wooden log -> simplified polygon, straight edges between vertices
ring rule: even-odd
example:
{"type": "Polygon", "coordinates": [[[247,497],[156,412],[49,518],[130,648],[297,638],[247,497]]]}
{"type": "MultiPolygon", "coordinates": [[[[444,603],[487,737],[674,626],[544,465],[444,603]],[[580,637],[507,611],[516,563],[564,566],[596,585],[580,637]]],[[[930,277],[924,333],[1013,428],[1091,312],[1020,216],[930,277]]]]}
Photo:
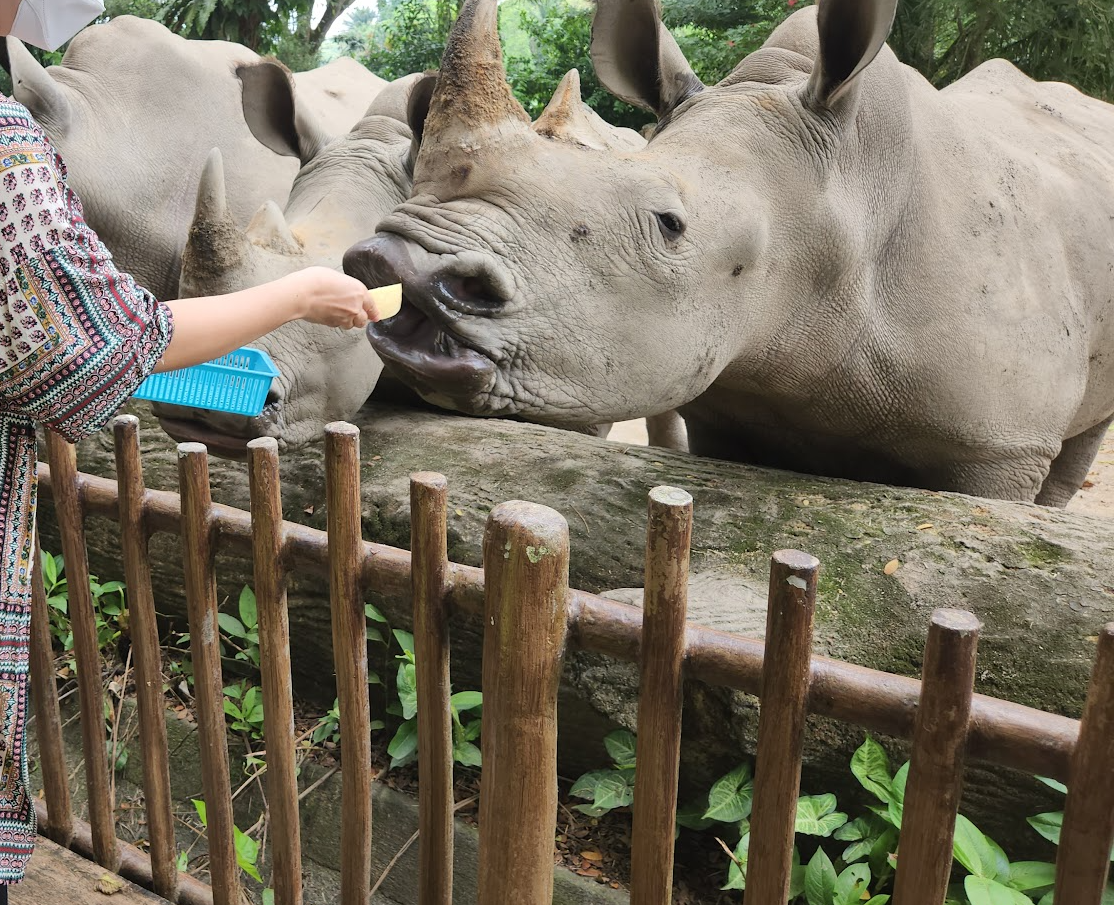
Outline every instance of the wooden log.
{"type": "Polygon", "coordinates": [[[672,900],[675,819],[676,815],[683,698],[683,678],[689,561],[693,516],[691,494],[677,488],[661,486],[649,493],[643,635],[641,643],[637,749],[638,780],[635,789],[632,837],[631,905],[668,905],[672,900]]]}
{"type": "Polygon", "coordinates": [[[163,686],[161,650],[151,580],[147,534],[143,509],[145,489],[139,447],[139,421],[134,416],[124,415],[116,419],[113,426],[116,466],[120,490],[120,522],[137,703],[143,756],[144,804],[147,818],[154,891],[169,902],[178,902],[178,877],[163,686]]]}
{"type": "Polygon", "coordinates": [[[895,882],[894,900],[911,905],[940,905],[946,897],[951,872],[954,833],[963,782],[963,765],[975,671],[979,621],[967,611],[939,610],[933,614],[925,650],[921,696],[917,712],[911,761],[904,801],[901,830],[903,837],[895,882]]]}
{"type": "Polygon", "coordinates": [[[790,550],[774,552],[771,565],[768,619],[756,761],[747,880],[747,893],[755,902],[784,902],[789,900],[797,798],[799,794],[805,718],[807,711],[818,561],[808,554],[790,550]]]}
{"type": "Polygon", "coordinates": [[[361,572],[362,539],[360,511],[360,435],[357,427],[336,421],[326,426],[326,460],[330,582],[334,657],[341,722],[341,744],[344,763],[341,847],[345,854],[341,880],[341,905],[366,905],[370,891],[372,816],[371,811],[371,759],[366,630],[361,572]]]}
{"type": "MultiPolygon", "coordinates": [[[[1031,505],[816,478],[612,443],[534,425],[404,410],[379,405],[361,411],[364,536],[405,549],[410,539],[409,474],[430,468],[446,475],[454,491],[448,524],[450,567],[450,605],[456,612],[480,612],[483,599],[477,576],[484,519],[494,503],[527,498],[563,512],[570,522],[572,585],[592,592],[643,586],[646,492],[664,482],[690,490],[701,516],[694,525],[681,782],[683,797],[707,785],[754,747],[758,711],[747,698],[694,685],[715,681],[753,693],[761,681],[759,645],[717,634],[721,629],[755,637],[764,631],[769,554],[777,548],[804,547],[826,565],[818,589],[816,650],[848,662],[814,659],[811,698],[816,714],[845,718],[858,712],[872,734],[912,737],[925,628],[932,610],[962,603],[985,623],[976,691],[1079,717],[1094,655],[1093,638],[1114,615],[1114,572],[1114,522],[1031,505]],[[910,678],[885,679],[848,663],[901,673],[910,678]]],[[[1075,724],[975,696],[963,809],[982,829],[1022,857],[1041,858],[1041,840],[1020,818],[1060,806],[1047,789],[984,760],[1066,780],[1075,724]],[[1052,725],[1055,741],[1039,742],[1036,728],[1052,725]]],[[[572,653],[564,681],[561,733],[561,772],[571,777],[600,766],[605,757],[601,738],[619,724],[633,729],[637,703],[637,671],[614,659],[634,660],[641,610],[594,597],[575,597],[575,640],[588,651],[572,653]],[[620,620],[621,631],[599,629],[603,613],[620,620]]],[[[299,639],[294,688],[327,707],[335,697],[324,540],[299,526],[289,534],[290,550],[321,551],[293,576],[289,597],[292,634],[299,639]]],[[[244,464],[213,460],[211,466],[222,526],[221,593],[232,595],[252,580],[250,522],[219,504],[247,509],[248,489],[244,464]]],[[[824,720],[805,739],[805,780],[808,788],[852,793],[859,789],[846,767],[864,731],[824,720]]],[[[326,519],[322,442],[282,454],[286,518],[322,530],[326,519]]],[[[412,626],[409,560],[376,544],[363,573],[373,600],[397,628],[412,626]]],[[[152,539],[152,567],[162,613],[184,613],[178,539],[158,532],[152,539]]],[[[452,622],[454,688],[479,687],[482,622],[478,617],[452,622]]],[[[176,488],[176,447],[150,422],[142,436],[148,488],[176,488]]],[[[102,516],[87,525],[97,575],[120,577],[118,526],[102,516]]],[[[115,473],[108,437],[82,444],[81,467],[111,477],[115,473]]],[[[180,524],[170,498],[149,489],[151,529],[165,533],[180,524]]],[[[46,549],[59,550],[45,468],[40,522],[46,549]]],[[[91,482],[83,489],[85,508],[102,515],[117,511],[103,483],[91,482]]],[[[908,754],[883,738],[895,759],[908,754]]]]}
{"type": "Polygon", "coordinates": [[[218,607],[214,566],[214,529],[206,448],[201,443],[181,443],[178,448],[183,527],[182,544],[190,633],[190,642],[206,816],[206,833],[215,905],[240,905],[241,892],[234,843],[234,825],[223,699],[223,688],[218,621],[218,607]]]}
{"type": "Polygon", "coordinates": [[[286,575],[277,441],[271,437],[250,441],[248,446],[254,549],[254,587],[257,605],[264,711],[264,731],[267,754],[266,777],[272,841],[272,879],[276,905],[302,905],[301,848],[289,629],[287,608],[286,575]]]}
{"type": "Polygon", "coordinates": [[[484,567],[487,579],[484,621],[483,676],[485,730],[482,736],[483,779],[480,796],[479,905],[506,905],[510,903],[550,903],[553,891],[553,856],[557,802],[557,695],[567,634],[568,559],[568,525],[559,513],[535,504],[516,501],[500,504],[490,514],[484,540],[484,567]]]}
{"type": "Polygon", "coordinates": [[[71,797],[64,753],[61,716],[54,667],[54,660],[49,625],[49,613],[40,564],[41,553],[36,539],[33,556],[30,661],[31,689],[34,705],[35,723],[46,802],[50,809],[49,819],[40,820],[38,832],[67,847],[74,836],[74,828],[71,797]]]}
{"type": "Polygon", "coordinates": [[[1076,905],[1098,905],[1102,900],[1109,870],[1111,849],[1114,844],[1114,624],[1109,624],[1101,631],[1091,686],[1083,716],[1079,742],[1074,754],[1057,858],[1055,900],[1076,905]]]}
{"type": "Polygon", "coordinates": [[[47,439],[50,462],[58,484],[56,502],[67,579],[68,613],[73,634],[73,650],[76,662],[87,790],[95,861],[109,871],[116,871],[120,863],[114,819],[115,806],[107,759],[100,649],[89,575],[82,505],[77,479],[75,449],[58,435],[48,430],[47,439]]]}
{"type": "Polygon", "coordinates": [[[411,519],[412,585],[418,717],[419,805],[420,813],[418,905],[452,905],[453,833],[453,765],[448,616],[444,603],[445,578],[448,570],[447,549],[447,482],[441,474],[419,472],[411,476],[411,519]]]}

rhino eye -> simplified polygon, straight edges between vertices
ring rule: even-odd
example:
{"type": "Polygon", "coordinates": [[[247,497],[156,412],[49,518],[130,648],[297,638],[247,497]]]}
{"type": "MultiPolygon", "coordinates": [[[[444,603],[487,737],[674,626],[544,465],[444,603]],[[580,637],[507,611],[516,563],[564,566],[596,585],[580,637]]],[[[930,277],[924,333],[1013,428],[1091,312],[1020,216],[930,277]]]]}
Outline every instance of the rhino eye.
{"type": "Polygon", "coordinates": [[[670,241],[674,241],[680,238],[683,234],[686,228],[684,221],[676,214],[669,212],[657,212],[655,216],[662,233],[665,238],[670,241]]]}

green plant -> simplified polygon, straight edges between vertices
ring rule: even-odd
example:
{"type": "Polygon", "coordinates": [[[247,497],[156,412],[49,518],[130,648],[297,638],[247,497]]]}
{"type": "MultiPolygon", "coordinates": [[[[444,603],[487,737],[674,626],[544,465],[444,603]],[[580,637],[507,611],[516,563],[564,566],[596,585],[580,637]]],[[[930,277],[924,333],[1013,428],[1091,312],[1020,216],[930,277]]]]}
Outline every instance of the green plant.
{"type": "MultiPolygon", "coordinates": [[[[395,629],[393,634],[402,651],[395,659],[401,661],[396,676],[398,704],[389,706],[387,711],[403,719],[388,746],[392,768],[411,762],[417,755],[418,736],[417,715],[418,706],[413,634],[395,629]]],[[[480,766],[482,753],[475,742],[480,736],[482,715],[482,694],[476,690],[453,693],[449,699],[452,722],[453,761],[468,766],[480,766]],[[467,718],[461,714],[471,714],[467,718]]]]}
{"type": "MultiPolygon", "coordinates": [[[[263,881],[258,869],[260,846],[258,842],[238,827],[233,826],[234,846],[238,867],[262,885],[263,881]]],[[[203,827],[207,827],[207,817],[206,804],[203,800],[191,799],[203,827]]],[[[184,853],[180,853],[178,857],[179,869],[182,869],[184,853]]],[[[264,890],[264,902],[266,903],[268,890],[264,890]]]]}
{"type": "Polygon", "coordinates": [[[258,671],[260,667],[259,633],[257,604],[254,592],[249,586],[243,586],[238,601],[239,618],[228,613],[218,613],[218,623],[223,631],[222,640],[234,650],[234,659],[249,663],[258,671]]]}
{"type": "Polygon", "coordinates": [[[264,723],[263,702],[261,689],[245,680],[223,688],[223,707],[225,713],[229,718],[232,730],[245,732],[253,739],[262,740],[264,723]]]}
{"type": "Polygon", "coordinates": [[[580,777],[570,789],[570,795],[588,800],[588,804],[576,805],[576,809],[592,817],[597,817],[611,810],[633,804],[635,776],[635,756],[636,748],[634,735],[626,730],[618,730],[608,735],[604,740],[605,747],[612,760],[612,768],[587,773],[580,777]]]}
{"type": "MultiPolygon", "coordinates": [[[[45,593],[47,600],[51,635],[68,655],[73,649],[73,633],[69,613],[69,592],[68,581],[64,573],[64,560],[62,555],[53,555],[43,550],[41,558],[41,569],[45,593]]],[[[125,586],[121,581],[100,582],[97,576],[91,575],[89,581],[93,602],[98,645],[103,651],[119,639],[127,623],[126,603],[124,594],[125,586]]],[[[66,662],[71,670],[75,667],[73,658],[69,657],[66,662]]]]}

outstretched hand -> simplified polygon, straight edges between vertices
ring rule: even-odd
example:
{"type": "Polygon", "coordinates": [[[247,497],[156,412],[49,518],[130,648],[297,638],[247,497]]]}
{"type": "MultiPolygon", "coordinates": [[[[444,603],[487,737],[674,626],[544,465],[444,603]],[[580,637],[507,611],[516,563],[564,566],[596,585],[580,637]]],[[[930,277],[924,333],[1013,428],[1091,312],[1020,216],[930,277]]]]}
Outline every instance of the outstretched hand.
{"type": "Polygon", "coordinates": [[[300,318],[312,323],[347,329],[364,327],[370,321],[380,320],[380,315],[364,284],[352,277],[326,267],[310,267],[291,275],[288,279],[297,281],[295,293],[300,318]]]}

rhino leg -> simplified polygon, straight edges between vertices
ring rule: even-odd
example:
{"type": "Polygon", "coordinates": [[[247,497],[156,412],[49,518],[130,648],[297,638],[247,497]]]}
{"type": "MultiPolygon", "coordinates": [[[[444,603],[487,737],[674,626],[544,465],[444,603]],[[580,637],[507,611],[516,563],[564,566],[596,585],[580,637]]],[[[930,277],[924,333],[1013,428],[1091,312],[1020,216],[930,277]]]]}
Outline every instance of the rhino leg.
{"type": "Polygon", "coordinates": [[[1035,501],[1045,506],[1065,507],[1082,485],[1100,448],[1102,442],[1114,418],[1111,418],[1064,442],[1061,451],[1054,461],[1035,501]]]}
{"type": "Polygon", "coordinates": [[[674,409],[661,414],[647,417],[648,445],[684,452],[688,451],[688,439],[684,420],[674,409]]]}

